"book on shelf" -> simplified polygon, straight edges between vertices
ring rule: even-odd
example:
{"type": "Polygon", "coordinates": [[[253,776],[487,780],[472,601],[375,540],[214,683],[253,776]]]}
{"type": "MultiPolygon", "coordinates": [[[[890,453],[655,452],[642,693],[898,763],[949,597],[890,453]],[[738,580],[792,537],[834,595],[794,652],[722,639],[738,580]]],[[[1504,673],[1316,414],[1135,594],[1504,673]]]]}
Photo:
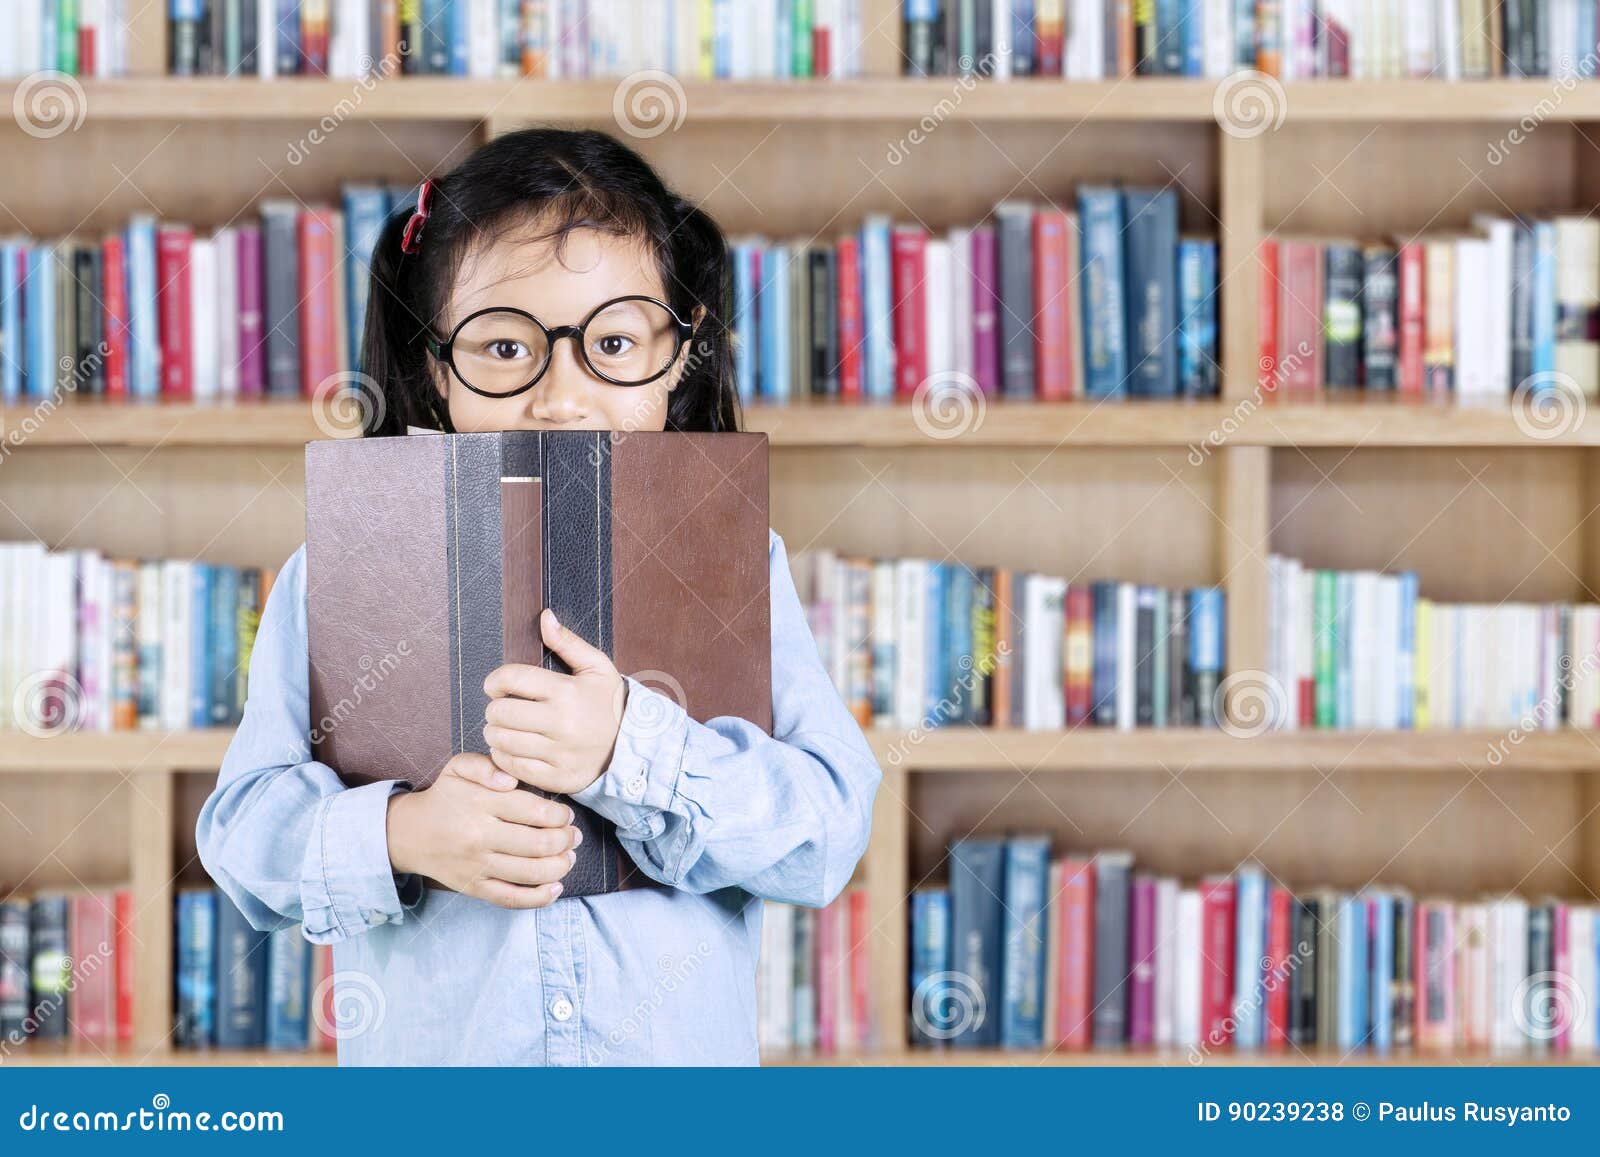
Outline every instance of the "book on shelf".
{"type": "Polygon", "coordinates": [[[32,1040],[79,1043],[103,1051],[130,1043],[133,1037],[133,895],[126,889],[77,888],[11,895],[0,901],[0,1038],[8,1046],[32,1040]]]}
{"type": "Polygon", "coordinates": [[[789,241],[747,236],[730,238],[736,377],[745,401],[781,402],[800,397],[913,400],[921,391],[965,390],[1008,400],[1058,401],[1115,397],[1211,397],[1218,393],[1216,241],[1178,235],[1178,197],[1172,189],[1081,188],[1066,208],[1020,201],[1004,201],[984,221],[939,232],[870,214],[857,230],[833,240],[789,241]]]}
{"type": "Polygon", "coordinates": [[[0,586],[29,594],[11,599],[0,619],[0,688],[10,709],[0,713],[0,726],[42,736],[74,731],[180,730],[230,726],[241,719],[247,690],[248,665],[261,613],[275,576],[274,570],[183,560],[145,560],[108,557],[95,550],[48,552],[41,543],[4,543],[0,545],[0,586]]]}
{"type": "MultiPolygon", "coordinates": [[[[397,779],[425,788],[456,752],[488,752],[482,733],[486,677],[505,662],[566,669],[543,645],[539,617],[549,607],[562,625],[610,656],[622,673],[659,686],[693,719],[734,716],[770,732],[772,720],[767,446],[764,435],[744,433],[515,431],[312,442],[306,452],[306,568],[310,711],[316,754],[350,785],[397,779]],[[662,507],[667,492],[696,512],[688,519],[662,507]]],[[[585,837],[564,883],[563,899],[652,884],[634,868],[608,820],[574,802],[575,822],[585,837]]]]}
{"type": "Polygon", "coordinates": [[[578,79],[628,76],[653,70],[690,80],[859,76],[863,38],[862,0],[565,0],[246,0],[228,4],[172,0],[170,71],[176,75],[218,75],[268,78],[294,75],[379,80],[401,75],[443,75],[483,79],[506,78],[578,79]]]}
{"type": "Polygon", "coordinates": [[[1116,728],[1218,726],[1216,695],[1224,672],[1225,596],[1219,588],[1172,589],[1111,580],[1074,584],[1055,576],[921,559],[868,559],[819,550],[793,555],[790,565],[825,667],[861,725],[912,730],[955,724],[1045,730],[1097,726],[1116,728]]]}
{"type": "Polygon", "coordinates": [[[977,78],[1047,77],[1087,81],[1134,77],[1225,78],[1237,72],[1254,72],[1285,81],[1317,78],[1475,80],[1497,77],[1542,77],[1570,81],[1595,77],[1596,12],[1581,0],[1425,0],[1421,3],[1295,0],[1268,3],[1240,0],[907,0],[902,4],[904,73],[914,76],[951,74],[977,78]]]}
{"type": "MultiPolygon", "coordinates": [[[[29,78],[22,91],[38,97],[50,92],[66,98],[70,90],[47,74],[58,73],[79,77],[105,77],[122,75],[127,71],[131,0],[97,0],[93,2],[63,3],[59,0],[9,0],[0,19],[0,78],[29,78]]],[[[31,111],[43,111],[42,106],[30,106],[31,111]]],[[[25,115],[19,102],[18,118],[25,115]]]]}
{"type": "Polygon", "coordinates": [[[1424,597],[1415,572],[1323,571],[1275,554],[1268,559],[1268,667],[1259,690],[1273,726],[1283,729],[1390,730],[1512,729],[1517,743],[1531,731],[1600,727],[1600,605],[1510,602],[1487,604],[1441,602],[1424,597]]]}
{"type": "Polygon", "coordinates": [[[1017,835],[955,839],[949,847],[949,884],[919,888],[911,902],[910,1031],[915,1045],[1069,1050],[1137,1048],[1183,1050],[1196,1062],[1216,1051],[1379,1053],[1411,1048],[1584,1058],[1600,1053],[1597,972],[1600,968],[1600,906],[1553,897],[1483,896],[1472,900],[1419,895],[1376,882],[1357,890],[1290,887],[1253,861],[1191,883],[1139,868],[1131,853],[1063,851],[1053,858],[1047,836],[1017,835]],[[1034,882],[1050,881],[1042,897],[1034,882]]]}
{"type": "Polygon", "coordinates": [[[1405,398],[1452,398],[1463,403],[1526,399],[1530,434],[1546,436],[1568,408],[1538,406],[1562,394],[1600,397],[1600,339],[1584,321],[1600,304],[1600,223],[1577,214],[1514,218],[1477,214],[1468,233],[1432,232],[1381,242],[1287,236],[1268,238],[1260,252],[1262,318],[1259,340],[1261,390],[1301,395],[1359,389],[1405,398]]]}
{"type": "Polygon", "coordinates": [[[175,904],[174,1046],[180,1049],[224,1048],[238,1050],[333,1050],[337,1028],[331,945],[310,943],[298,924],[286,924],[267,933],[254,928],[224,892],[211,886],[179,888],[175,904]]]}
{"type": "Polygon", "coordinates": [[[763,902],[760,959],[757,974],[757,1020],[759,1048],[764,1055],[842,1055],[872,1051],[877,1045],[871,1013],[870,954],[871,925],[866,887],[850,886],[830,904],[819,909],[763,902]]]}

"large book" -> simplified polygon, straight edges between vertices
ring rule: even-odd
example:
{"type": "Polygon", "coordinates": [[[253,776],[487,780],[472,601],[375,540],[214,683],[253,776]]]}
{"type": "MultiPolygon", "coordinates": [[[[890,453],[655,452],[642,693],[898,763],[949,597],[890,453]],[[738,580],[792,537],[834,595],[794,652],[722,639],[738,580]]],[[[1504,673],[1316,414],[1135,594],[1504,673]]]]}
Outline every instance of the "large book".
{"type": "Polygon", "coordinates": [[[34,1037],[44,1040],[63,1040],[68,1036],[69,1016],[74,1009],[72,993],[73,976],[69,937],[71,896],[65,892],[34,897],[30,912],[31,998],[34,1037]]]}
{"type": "Polygon", "coordinates": [[[1124,234],[1127,318],[1124,330],[1128,344],[1128,393],[1133,396],[1170,397],[1178,393],[1178,332],[1177,291],[1178,209],[1176,192],[1170,188],[1153,189],[1131,189],[1124,191],[1124,234]]]}
{"type": "Polygon", "coordinates": [[[1049,837],[1042,836],[1012,837],[1006,844],[1004,879],[1004,941],[1000,1043],[1006,1047],[1037,1048],[1043,1046],[1044,1026],[1046,916],[1048,903],[1049,837]]]}
{"type": "Polygon", "coordinates": [[[29,900],[20,896],[0,900],[0,1034],[9,1039],[21,1036],[26,1030],[31,1010],[30,986],[31,948],[29,900]]]}
{"type": "Polygon", "coordinates": [[[998,839],[967,838],[955,841],[950,845],[951,971],[950,983],[956,990],[947,998],[958,1002],[962,1012],[945,1030],[953,1044],[963,1047],[994,1045],[1000,1043],[1000,1013],[1003,958],[1002,919],[1005,865],[1005,842],[998,839]]]}
{"type": "Polygon", "coordinates": [[[227,895],[219,891],[216,895],[215,955],[216,983],[215,1042],[220,1048],[255,1049],[265,1044],[269,934],[255,929],[227,895]]]}
{"type": "MultiPolygon", "coordinates": [[[[507,662],[565,669],[543,646],[538,623],[542,609],[612,658],[622,673],[663,688],[697,721],[730,715],[771,731],[771,696],[767,453],[763,434],[518,432],[318,441],[307,447],[307,574],[311,712],[318,756],[352,785],[397,778],[426,787],[454,753],[488,751],[482,735],[488,673],[507,662]]],[[[645,882],[602,817],[573,804],[584,837],[562,897],[594,895],[645,882]]]]}
{"type": "Polygon", "coordinates": [[[1121,1047],[1127,1040],[1132,856],[1130,852],[1113,851],[1096,854],[1094,861],[1094,903],[1095,907],[1092,1036],[1095,1047],[1121,1047]]]}
{"type": "Polygon", "coordinates": [[[943,1019],[949,1007],[943,998],[950,968],[950,894],[947,888],[920,888],[913,893],[911,914],[912,936],[910,981],[913,1003],[910,1033],[914,1042],[932,1045],[945,1039],[943,1019]]]}

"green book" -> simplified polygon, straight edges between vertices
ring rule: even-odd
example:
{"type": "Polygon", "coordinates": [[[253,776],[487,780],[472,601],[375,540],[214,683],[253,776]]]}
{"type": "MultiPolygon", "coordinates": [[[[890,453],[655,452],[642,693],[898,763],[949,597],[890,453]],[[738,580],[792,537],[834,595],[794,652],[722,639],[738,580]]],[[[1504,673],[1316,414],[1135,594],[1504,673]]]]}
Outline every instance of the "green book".
{"type": "Polygon", "coordinates": [[[1337,576],[1333,571],[1320,570],[1315,573],[1314,586],[1314,641],[1315,723],[1318,728],[1331,728],[1335,725],[1336,709],[1335,681],[1337,664],[1337,576]]]}

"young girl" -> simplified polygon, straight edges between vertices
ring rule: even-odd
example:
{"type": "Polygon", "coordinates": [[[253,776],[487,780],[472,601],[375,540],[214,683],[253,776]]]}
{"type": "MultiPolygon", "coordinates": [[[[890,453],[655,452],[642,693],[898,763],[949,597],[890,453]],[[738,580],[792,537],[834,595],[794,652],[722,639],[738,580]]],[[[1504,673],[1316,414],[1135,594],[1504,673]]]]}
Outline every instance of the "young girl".
{"type": "MultiPolygon", "coordinates": [[[[735,717],[695,723],[675,701],[619,673],[605,655],[544,614],[542,636],[573,674],[505,665],[488,676],[487,755],[456,755],[425,791],[386,783],[350,788],[310,751],[304,548],[286,562],[268,600],[251,657],[249,705],[197,825],[203,865],[259,930],[301,922],[308,940],[334,944],[341,1064],[748,1064],[757,1062],[755,981],[763,899],[822,907],[842,891],[866,845],[880,772],[861,732],[833,689],[803,617],[780,539],[770,536],[773,735],[735,717]],[[577,841],[568,806],[518,788],[519,782],[567,795],[614,822],[624,847],[644,873],[664,885],[557,902],[577,841]]],[[[738,421],[727,325],[721,315],[728,275],[723,236],[709,216],[672,192],[637,154],[603,133],[532,130],[500,137],[422,191],[417,211],[392,216],[375,246],[363,364],[382,394],[369,434],[402,436],[410,426],[450,432],[517,429],[734,430],[738,421]]]]}

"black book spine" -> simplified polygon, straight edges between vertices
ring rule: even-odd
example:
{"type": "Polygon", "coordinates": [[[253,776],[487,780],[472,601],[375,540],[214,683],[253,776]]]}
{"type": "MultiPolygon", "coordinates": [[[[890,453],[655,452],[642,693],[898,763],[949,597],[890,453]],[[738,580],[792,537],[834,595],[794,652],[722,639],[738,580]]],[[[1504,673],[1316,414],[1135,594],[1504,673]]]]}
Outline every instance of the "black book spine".
{"type": "Polygon", "coordinates": [[[1395,250],[1385,246],[1373,246],[1364,251],[1365,274],[1362,292],[1363,324],[1364,378],[1368,389],[1393,391],[1397,384],[1398,325],[1397,316],[1398,287],[1395,250]]]}
{"type": "Polygon", "coordinates": [[[1117,601],[1116,584],[1107,582],[1092,583],[1092,649],[1093,659],[1092,682],[1092,718],[1096,726],[1114,727],[1116,723],[1117,627],[1117,601]]]}
{"type": "Polygon", "coordinates": [[[1414,904],[1408,896],[1396,896],[1393,908],[1393,939],[1394,945],[1393,968],[1393,1043],[1397,1048],[1411,1047],[1414,1037],[1415,993],[1414,948],[1413,928],[1414,904]]]}
{"type": "Polygon", "coordinates": [[[992,75],[995,69],[991,58],[994,51],[992,31],[992,0],[971,0],[973,8],[974,38],[974,69],[978,74],[986,76],[992,75]]]}
{"type": "Polygon", "coordinates": [[[1000,313],[1002,380],[1002,394],[1008,398],[1033,398],[1035,391],[1035,353],[1032,232],[1032,207],[1020,204],[1008,204],[995,209],[1002,309],[1000,313]]]}
{"type": "Polygon", "coordinates": [[[1135,72],[1141,76],[1152,76],[1158,74],[1160,65],[1157,48],[1156,0],[1134,0],[1135,72]]]}
{"type": "Polygon", "coordinates": [[[76,300],[74,314],[73,356],[75,365],[72,380],[73,389],[80,394],[92,396],[98,392],[95,388],[95,367],[99,360],[95,321],[98,315],[98,278],[96,270],[98,251],[86,245],[79,245],[73,253],[73,277],[76,300]]]}
{"type": "Polygon", "coordinates": [[[818,395],[832,397],[839,393],[837,315],[834,292],[834,252],[831,246],[820,245],[810,250],[810,326],[812,365],[812,391],[818,395]]]}
{"type": "Polygon", "coordinates": [[[985,1011],[962,1025],[962,1031],[950,1039],[956,1047],[976,1047],[998,1045],[1002,1003],[1003,919],[1001,898],[1004,890],[1004,842],[993,839],[967,839],[954,842],[949,851],[950,872],[949,881],[951,917],[951,965],[967,995],[982,994],[973,1004],[985,1011]]]}
{"type": "Polygon", "coordinates": [[[1135,700],[1136,724],[1141,727],[1154,726],[1154,717],[1155,629],[1155,597],[1158,593],[1154,588],[1144,587],[1138,591],[1135,627],[1135,700]]]}
{"type": "Polygon", "coordinates": [[[1011,33],[1012,75],[1016,77],[1028,77],[1035,74],[1037,55],[1035,49],[1034,0],[1013,0],[1013,20],[1011,33]]]}
{"type": "Polygon", "coordinates": [[[1095,857],[1095,925],[1093,983],[1093,1042],[1096,1047],[1120,1047],[1125,1043],[1127,1022],[1126,1011],[1128,967],[1131,853],[1103,853],[1095,857]]]}
{"type": "Polygon", "coordinates": [[[971,722],[979,726],[993,725],[993,687],[997,668],[996,641],[995,570],[991,567],[982,567],[974,571],[972,608],[973,668],[970,675],[972,685],[969,694],[971,705],[971,722]]]}
{"type": "Polygon", "coordinates": [[[905,22],[905,74],[914,77],[923,77],[934,75],[937,28],[935,20],[921,18],[920,6],[907,5],[908,16],[905,22]]]}
{"type": "Polygon", "coordinates": [[[1328,246],[1326,254],[1325,290],[1325,346],[1326,386],[1331,389],[1358,388],[1361,384],[1361,294],[1363,269],[1361,251],[1356,245],[1336,243],[1328,246]]]}
{"type": "Polygon", "coordinates": [[[217,1045],[226,1048],[251,1049],[264,1047],[267,982],[267,934],[256,930],[225,893],[219,889],[217,894],[215,980],[216,1009],[215,1028],[217,1045]]]}
{"type": "Polygon", "coordinates": [[[0,901],[0,1034],[9,1040],[18,1039],[24,1033],[30,1010],[30,924],[28,903],[23,899],[0,901]]]}
{"type": "Polygon", "coordinates": [[[1549,20],[1548,3],[1541,0],[1530,0],[1525,9],[1526,14],[1524,24],[1526,40],[1526,50],[1531,63],[1532,76],[1547,77],[1550,73],[1551,62],[1548,53],[1547,25],[1549,20]]]}
{"type": "Polygon", "coordinates": [[[1316,956],[1317,941],[1318,903],[1315,899],[1297,899],[1295,903],[1295,932],[1292,950],[1299,960],[1291,974],[1291,989],[1289,1013],[1289,1040],[1300,1047],[1316,1044],[1317,961],[1316,956]]]}
{"type": "MultiPolygon", "coordinates": [[[[1527,927],[1529,976],[1548,976],[1554,972],[1554,911],[1551,905],[1529,905],[1527,927]]],[[[1527,1034],[1531,1051],[1538,1053],[1549,1052],[1551,1038],[1545,1033],[1531,1032],[1527,1034]]],[[[1450,945],[1444,943],[1440,935],[1440,968],[1448,967],[1450,945]]],[[[1430,974],[1436,939],[1430,924],[1430,974]]],[[[1552,996],[1550,992],[1534,992],[1527,998],[1533,1001],[1552,996]]],[[[1523,1015],[1527,1010],[1516,1010],[1516,1015],[1523,1015]]],[[[1430,983],[1430,1003],[1434,986],[1430,983]]]]}
{"type": "Polygon", "coordinates": [[[195,20],[173,19],[170,23],[170,55],[169,68],[172,75],[181,76],[192,76],[197,74],[199,69],[199,56],[200,24],[195,20]]]}
{"type": "Polygon", "coordinates": [[[206,15],[207,35],[202,39],[199,66],[199,71],[204,75],[218,75],[227,72],[226,49],[227,5],[224,0],[206,0],[206,15]]]}
{"type": "Polygon", "coordinates": [[[266,267],[264,296],[267,355],[267,375],[266,392],[269,396],[298,397],[300,393],[298,337],[298,262],[297,211],[293,205],[276,204],[263,207],[261,217],[263,259],[266,267]]]}
{"type": "Polygon", "coordinates": [[[62,1040],[68,1036],[71,968],[69,941],[69,899],[65,896],[52,896],[34,899],[30,912],[31,952],[30,985],[35,1037],[46,1040],[62,1040]]]}
{"type": "Polygon", "coordinates": [[[259,73],[258,3],[272,2],[270,0],[239,0],[239,31],[240,59],[238,67],[239,75],[246,77],[254,77],[259,73]]]}
{"type": "Polygon", "coordinates": [[[1187,675],[1188,667],[1188,635],[1187,602],[1184,592],[1179,588],[1164,593],[1169,600],[1167,645],[1168,649],[1167,673],[1169,682],[1167,699],[1168,709],[1167,725],[1175,727],[1192,726],[1193,696],[1187,675]]]}
{"type": "Polygon", "coordinates": [[[1533,374],[1533,272],[1535,243],[1533,229],[1519,220],[1515,229],[1513,247],[1512,292],[1511,385],[1514,390],[1533,374]]]}

